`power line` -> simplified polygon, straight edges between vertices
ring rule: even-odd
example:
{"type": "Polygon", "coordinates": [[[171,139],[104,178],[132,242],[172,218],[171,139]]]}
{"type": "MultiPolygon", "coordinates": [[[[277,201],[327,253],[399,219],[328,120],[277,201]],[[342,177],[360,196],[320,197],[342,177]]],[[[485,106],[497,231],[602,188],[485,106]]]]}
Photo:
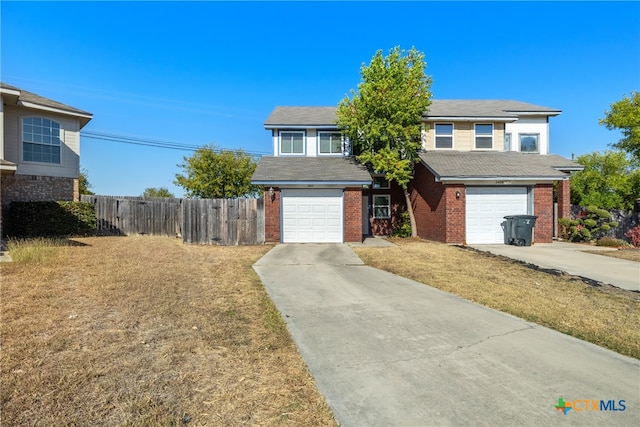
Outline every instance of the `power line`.
{"type": "MultiPolygon", "coordinates": [[[[203,147],[203,145],[198,146],[189,144],[179,143],[148,138],[127,136],[87,131],[81,131],[81,136],[85,138],[99,140],[151,147],[187,151],[195,151],[198,149],[203,147]]],[[[241,150],[254,157],[259,157],[264,154],[268,154],[265,152],[249,151],[241,150]]],[[[236,151],[235,149],[219,148],[215,148],[215,151],[219,152],[230,151],[236,151]]]]}

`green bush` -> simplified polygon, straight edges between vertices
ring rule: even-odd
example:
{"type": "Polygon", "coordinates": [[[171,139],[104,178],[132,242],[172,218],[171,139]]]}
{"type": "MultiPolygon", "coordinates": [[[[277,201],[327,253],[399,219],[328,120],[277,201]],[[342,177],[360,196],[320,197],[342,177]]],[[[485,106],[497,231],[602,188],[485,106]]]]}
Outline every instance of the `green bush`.
{"type": "Polygon", "coordinates": [[[3,232],[8,236],[15,238],[53,237],[70,236],[82,236],[94,234],[96,229],[96,217],[94,208],[91,203],[77,202],[12,202],[3,217],[4,221],[3,232]]]}
{"type": "Polygon", "coordinates": [[[606,210],[593,206],[588,206],[580,213],[579,218],[572,220],[568,218],[562,218],[558,220],[559,228],[559,237],[571,241],[590,241],[597,240],[602,237],[613,228],[617,227],[618,223],[611,220],[611,214],[606,210]]]}
{"type": "Polygon", "coordinates": [[[411,227],[410,216],[408,211],[403,211],[400,215],[400,219],[397,224],[392,233],[392,236],[399,237],[411,237],[412,233],[411,227]]]}

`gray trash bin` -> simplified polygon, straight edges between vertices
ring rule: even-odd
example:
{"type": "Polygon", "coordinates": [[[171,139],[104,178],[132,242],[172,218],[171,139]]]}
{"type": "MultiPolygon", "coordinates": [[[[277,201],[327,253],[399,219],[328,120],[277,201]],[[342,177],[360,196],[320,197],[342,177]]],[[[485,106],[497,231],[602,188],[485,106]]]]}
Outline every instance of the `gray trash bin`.
{"type": "Polygon", "coordinates": [[[512,215],[503,217],[507,220],[505,228],[506,228],[506,240],[508,244],[519,246],[531,246],[533,239],[533,230],[537,217],[532,215],[512,215]]]}

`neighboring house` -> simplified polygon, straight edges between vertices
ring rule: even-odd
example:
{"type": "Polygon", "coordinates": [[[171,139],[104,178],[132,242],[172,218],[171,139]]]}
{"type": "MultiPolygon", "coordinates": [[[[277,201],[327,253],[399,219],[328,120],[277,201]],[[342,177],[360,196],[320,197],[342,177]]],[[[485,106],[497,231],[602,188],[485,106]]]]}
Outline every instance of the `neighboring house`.
{"type": "MultiPolygon", "coordinates": [[[[434,100],[422,119],[423,148],[414,178],[409,187],[419,236],[426,239],[455,244],[504,243],[504,215],[529,214],[538,216],[534,234],[534,242],[552,242],[554,228],[553,187],[557,182],[558,218],[569,216],[569,180],[571,171],[583,169],[581,165],[549,153],[549,118],[561,114],[559,110],[513,101],[434,100]]],[[[265,234],[267,241],[296,242],[328,242],[361,241],[365,235],[389,235],[400,220],[400,215],[406,208],[401,189],[385,180],[383,175],[371,173],[353,160],[350,146],[336,127],[336,107],[276,107],[265,123],[265,129],[271,130],[274,155],[261,158],[252,179],[252,183],[265,186],[266,203],[265,234]]]]}
{"type": "Polygon", "coordinates": [[[4,83],[0,83],[0,94],[2,101],[0,108],[0,190],[1,204],[4,208],[14,201],[44,201],[79,200],[78,178],[80,173],[80,130],[92,119],[92,114],[4,83]]]}

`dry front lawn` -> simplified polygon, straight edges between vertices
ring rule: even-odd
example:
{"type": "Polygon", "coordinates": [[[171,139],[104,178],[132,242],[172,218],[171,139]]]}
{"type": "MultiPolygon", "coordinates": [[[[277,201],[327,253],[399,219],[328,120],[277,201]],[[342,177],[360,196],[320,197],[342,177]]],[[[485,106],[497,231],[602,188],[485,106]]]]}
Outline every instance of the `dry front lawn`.
{"type": "Polygon", "coordinates": [[[282,321],[250,266],[271,248],[267,246],[243,247],[186,246],[174,239],[145,237],[74,238],[72,246],[11,245],[13,263],[1,263],[0,425],[64,426],[71,425],[335,425],[332,415],[296,349],[282,321]]]}
{"type": "Polygon", "coordinates": [[[459,247],[432,242],[408,239],[392,239],[398,247],[374,248],[359,247],[354,249],[366,264],[412,279],[461,297],[577,337],[626,355],[640,359],[640,293],[622,290],[611,286],[594,287],[575,277],[566,275],[559,276],[536,270],[506,258],[459,247]]]}
{"type": "Polygon", "coordinates": [[[612,257],[633,261],[640,263],[640,248],[623,248],[615,251],[588,251],[586,252],[612,257]]]}

